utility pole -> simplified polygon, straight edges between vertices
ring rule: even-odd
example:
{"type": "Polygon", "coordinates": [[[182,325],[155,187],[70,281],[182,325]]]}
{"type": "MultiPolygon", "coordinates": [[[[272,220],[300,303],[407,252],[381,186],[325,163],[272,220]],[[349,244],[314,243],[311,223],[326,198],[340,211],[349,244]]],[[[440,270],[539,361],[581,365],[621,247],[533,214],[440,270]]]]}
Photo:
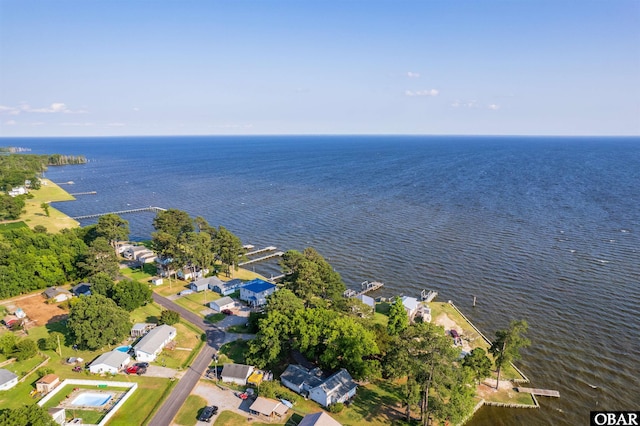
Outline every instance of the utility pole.
{"type": "Polygon", "coordinates": [[[58,348],[59,356],[62,357],[60,341],[60,337],[58,334],[57,338],[58,348]]]}

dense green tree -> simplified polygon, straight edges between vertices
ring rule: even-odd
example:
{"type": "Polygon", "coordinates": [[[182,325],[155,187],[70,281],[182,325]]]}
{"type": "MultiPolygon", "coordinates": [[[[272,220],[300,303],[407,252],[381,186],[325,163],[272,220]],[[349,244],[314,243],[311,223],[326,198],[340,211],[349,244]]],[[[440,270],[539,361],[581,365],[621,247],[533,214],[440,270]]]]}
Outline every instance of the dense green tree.
{"type": "Polygon", "coordinates": [[[407,312],[404,307],[404,306],[400,297],[395,297],[393,302],[390,306],[388,316],[388,323],[387,327],[389,335],[394,336],[399,334],[406,329],[409,325],[409,321],[407,312]]]}
{"type": "Polygon", "coordinates": [[[291,291],[287,289],[281,289],[268,296],[267,301],[266,310],[267,312],[276,311],[282,313],[287,316],[292,317],[295,315],[296,311],[304,309],[304,301],[299,298],[291,291]]]}
{"type": "Polygon", "coordinates": [[[18,340],[14,333],[8,332],[0,335],[0,351],[3,355],[8,356],[15,351],[16,345],[18,340]]]}
{"type": "Polygon", "coordinates": [[[465,367],[469,369],[474,379],[478,383],[491,374],[492,361],[488,357],[486,352],[482,347],[477,347],[464,357],[462,364],[465,367]]]}
{"type": "Polygon", "coordinates": [[[180,318],[180,314],[178,312],[170,310],[162,310],[161,314],[159,318],[158,323],[161,324],[173,325],[179,322],[180,318]]]}
{"type": "Polygon", "coordinates": [[[117,258],[112,248],[108,242],[104,237],[98,237],[92,242],[82,260],[77,263],[78,266],[83,273],[83,276],[94,276],[100,273],[106,274],[113,279],[117,277],[119,270],[119,266],[117,258]]]}
{"type": "Polygon", "coordinates": [[[282,270],[285,275],[283,282],[284,285],[309,304],[314,297],[318,297],[335,302],[341,299],[346,287],[340,276],[322,256],[314,248],[307,248],[301,253],[294,250],[287,251],[283,256],[280,263],[282,270]]]}
{"type": "Polygon", "coordinates": [[[59,332],[50,332],[46,338],[42,339],[42,344],[40,344],[40,348],[44,350],[52,350],[57,352],[60,346],[64,344],[65,338],[63,334],[59,332]]]}
{"type": "Polygon", "coordinates": [[[194,232],[194,224],[187,212],[175,209],[167,209],[169,210],[159,212],[153,221],[153,225],[157,232],[164,232],[176,238],[186,233],[194,232]]]}
{"type": "Polygon", "coordinates": [[[271,311],[266,317],[259,320],[259,330],[255,339],[251,340],[249,344],[249,349],[246,358],[249,364],[262,368],[269,366],[273,366],[279,361],[282,354],[287,352],[290,347],[289,339],[291,326],[291,319],[285,315],[277,311],[271,311]]]}
{"type": "Polygon", "coordinates": [[[130,312],[152,301],[152,291],[149,287],[149,285],[128,279],[125,279],[114,286],[112,299],[115,301],[118,306],[130,312]]]}
{"type": "Polygon", "coordinates": [[[36,355],[38,350],[37,345],[33,340],[26,338],[17,342],[15,351],[12,355],[19,361],[23,361],[31,358],[36,355]]]}
{"type": "Polygon", "coordinates": [[[511,321],[509,328],[496,331],[496,339],[493,341],[489,351],[494,357],[494,362],[497,369],[497,374],[496,389],[498,389],[501,370],[504,366],[521,357],[520,350],[530,345],[530,340],[522,336],[528,331],[528,324],[524,319],[517,321],[511,321]]]}
{"type": "Polygon", "coordinates": [[[214,240],[212,242],[218,258],[225,267],[228,276],[230,276],[230,271],[238,269],[238,263],[245,259],[244,255],[245,251],[242,244],[241,240],[236,236],[225,228],[220,226],[214,240]]]}
{"type": "Polygon", "coordinates": [[[25,204],[25,196],[20,196],[12,197],[8,195],[0,194],[0,220],[15,220],[19,218],[23,211],[25,204]]]}
{"type": "Polygon", "coordinates": [[[107,273],[103,272],[98,272],[97,274],[87,277],[87,281],[91,284],[91,293],[101,295],[109,298],[113,298],[114,292],[115,282],[107,273]]]}
{"type": "Polygon", "coordinates": [[[73,337],[75,343],[83,348],[94,350],[101,348],[108,344],[118,344],[129,334],[131,325],[128,312],[121,308],[112,300],[100,295],[93,295],[80,298],[71,306],[67,326],[73,337]]]}
{"type": "Polygon", "coordinates": [[[50,217],[50,207],[48,203],[44,202],[39,206],[44,210],[46,216],[49,217],[50,217]]]}
{"type": "Polygon", "coordinates": [[[0,411],[0,425],[5,426],[57,426],[57,424],[49,414],[45,408],[41,407],[34,403],[30,405],[26,405],[20,408],[12,409],[7,408],[0,411]]]}
{"type": "Polygon", "coordinates": [[[101,237],[105,238],[113,248],[116,254],[118,253],[118,242],[128,240],[130,230],[129,229],[129,223],[116,214],[108,214],[99,217],[96,227],[96,234],[101,237]]]}

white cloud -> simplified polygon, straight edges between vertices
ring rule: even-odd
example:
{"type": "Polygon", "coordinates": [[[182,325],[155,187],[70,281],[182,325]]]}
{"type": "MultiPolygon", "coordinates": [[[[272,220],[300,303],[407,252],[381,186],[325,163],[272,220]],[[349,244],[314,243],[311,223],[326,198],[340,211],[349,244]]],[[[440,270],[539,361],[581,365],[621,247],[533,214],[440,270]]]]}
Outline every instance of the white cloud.
{"type": "Polygon", "coordinates": [[[457,100],[451,104],[452,107],[457,108],[477,108],[478,104],[476,100],[463,101],[457,100]]]}
{"type": "Polygon", "coordinates": [[[493,110],[499,110],[500,108],[500,106],[496,104],[491,104],[487,106],[488,109],[493,110]]]}
{"type": "Polygon", "coordinates": [[[11,125],[15,125],[18,123],[14,120],[9,120],[4,123],[6,125],[13,126],[11,125]]]}
{"type": "Polygon", "coordinates": [[[139,107],[133,107],[133,109],[132,107],[133,111],[137,112],[141,110],[140,109],[139,107]]]}
{"type": "Polygon", "coordinates": [[[22,113],[47,113],[61,114],[59,113],[68,114],[82,114],[88,112],[84,110],[72,110],[67,107],[64,103],[57,102],[49,105],[48,107],[38,108],[31,107],[28,103],[21,103],[19,106],[15,107],[0,105],[0,114],[18,115],[22,113]]]}
{"type": "Polygon", "coordinates": [[[114,122],[106,124],[108,125],[106,126],[110,127],[122,127],[126,126],[126,124],[121,122],[114,122]]]}
{"type": "Polygon", "coordinates": [[[406,73],[406,76],[409,78],[420,78],[420,74],[418,73],[409,71],[409,72],[406,73]]]}
{"type": "Polygon", "coordinates": [[[83,122],[64,122],[59,124],[61,125],[59,126],[72,127],[89,127],[94,125],[95,124],[91,122],[87,122],[81,123],[83,122]]]}
{"type": "Polygon", "coordinates": [[[439,92],[437,89],[429,89],[425,90],[421,90],[415,91],[405,90],[405,96],[412,97],[429,97],[438,96],[439,92]]]}

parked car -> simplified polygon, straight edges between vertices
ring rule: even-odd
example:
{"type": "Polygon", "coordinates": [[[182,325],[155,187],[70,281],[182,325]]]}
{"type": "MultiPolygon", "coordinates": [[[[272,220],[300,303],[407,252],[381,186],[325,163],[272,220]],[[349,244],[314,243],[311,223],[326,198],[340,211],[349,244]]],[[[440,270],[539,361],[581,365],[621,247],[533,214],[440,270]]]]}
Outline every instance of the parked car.
{"type": "Polygon", "coordinates": [[[149,367],[149,363],[147,362],[138,362],[140,363],[136,363],[135,365],[141,368],[147,368],[149,367]]]}
{"type": "Polygon", "coordinates": [[[206,406],[201,413],[198,419],[200,421],[210,422],[212,417],[218,412],[218,407],[216,406],[206,406]]]}
{"type": "Polygon", "coordinates": [[[223,314],[228,315],[233,315],[233,312],[229,309],[225,309],[221,311],[223,314]]]}
{"type": "Polygon", "coordinates": [[[146,367],[142,367],[137,364],[136,364],[127,368],[126,371],[127,374],[134,374],[141,375],[146,373],[146,367]]]}
{"type": "Polygon", "coordinates": [[[82,371],[82,367],[80,366],[76,366],[71,369],[75,372],[80,372],[82,371]]]}

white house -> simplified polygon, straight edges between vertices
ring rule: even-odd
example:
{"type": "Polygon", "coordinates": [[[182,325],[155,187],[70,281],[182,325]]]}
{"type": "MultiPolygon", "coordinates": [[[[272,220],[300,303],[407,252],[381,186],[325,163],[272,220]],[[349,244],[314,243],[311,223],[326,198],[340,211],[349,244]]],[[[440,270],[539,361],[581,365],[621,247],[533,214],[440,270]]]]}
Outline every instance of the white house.
{"type": "Polygon", "coordinates": [[[12,372],[8,370],[4,369],[0,369],[0,391],[7,390],[17,385],[18,381],[18,376],[12,372]]]}
{"type": "Polygon", "coordinates": [[[240,299],[252,306],[261,306],[266,304],[266,298],[276,291],[277,287],[273,284],[260,279],[256,279],[246,283],[247,284],[240,289],[240,299]]]}
{"type": "Polygon", "coordinates": [[[227,296],[233,293],[238,290],[245,285],[245,282],[240,279],[233,279],[226,282],[222,282],[222,280],[219,284],[212,286],[212,290],[217,292],[223,296],[227,296]]]}
{"type": "Polygon", "coordinates": [[[89,365],[89,370],[91,373],[98,374],[105,373],[116,374],[131,362],[131,357],[126,353],[115,350],[108,352],[102,354],[89,365]]]}
{"type": "Polygon", "coordinates": [[[246,385],[247,380],[255,368],[253,366],[238,364],[224,364],[221,375],[222,382],[231,382],[236,383],[240,385],[246,385]]]}
{"type": "Polygon", "coordinates": [[[153,362],[165,346],[176,337],[176,329],[170,325],[163,324],[150,331],[133,347],[136,360],[148,362],[153,362]]]}
{"type": "Polygon", "coordinates": [[[73,297],[72,293],[65,289],[56,287],[51,287],[44,290],[43,294],[47,299],[51,299],[57,302],[61,302],[72,298],[73,297]]]}
{"type": "Polygon", "coordinates": [[[201,278],[194,281],[190,283],[190,289],[197,292],[204,291],[208,289],[213,289],[213,287],[223,282],[219,278],[215,277],[208,277],[206,278],[201,278]]]}
{"type": "Polygon", "coordinates": [[[322,371],[320,369],[316,368],[312,370],[307,369],[299,365],[290,364],[280,376],[281,383],[286,387],[306,397],[311,389],[321,385],[324,380],[322,371]]]}
{"type": "Polygon", "coordinates": [[[346,369],[342,368],[323,382],[322,384],[314,388],[309,391],[309,398],[326,407],[335,403],[343,403],[355,396],[357,388],[357,385],[352,378],[346,369]]]}
{"type": "Polygon", "coordinates": [[[27,190],[24,186],[20,186],[18,187],[12,188],[8,193],[11,197],[15,197],[15,196],[27,194],[27,190]]]}
{"type": "Polygon", "coordinates": [[[409,319],[414,319],[413,318],[416,313],[418,309],[419,303],[417,299],[412,297],[404,296],[403,296],[401,300],[404,307],[409,317],[409,319]]]}
{"type": "Polygon", "coordinates": [[[218,312],[222,312],[222,310],[228,309],[232,309],[235,305],[235,304],[234,300],[230,297],[227,296],[213,301],[209,303],[209,307],[214,310],[218,312]]]}
{"type": "Polygon", "coordinates": [[[146,253],[151,252],[149,249],[143,246],[130,246],[123,251],[122,254],[126,259],[133,260],[137,260],[138,256],[146,253]]]}

